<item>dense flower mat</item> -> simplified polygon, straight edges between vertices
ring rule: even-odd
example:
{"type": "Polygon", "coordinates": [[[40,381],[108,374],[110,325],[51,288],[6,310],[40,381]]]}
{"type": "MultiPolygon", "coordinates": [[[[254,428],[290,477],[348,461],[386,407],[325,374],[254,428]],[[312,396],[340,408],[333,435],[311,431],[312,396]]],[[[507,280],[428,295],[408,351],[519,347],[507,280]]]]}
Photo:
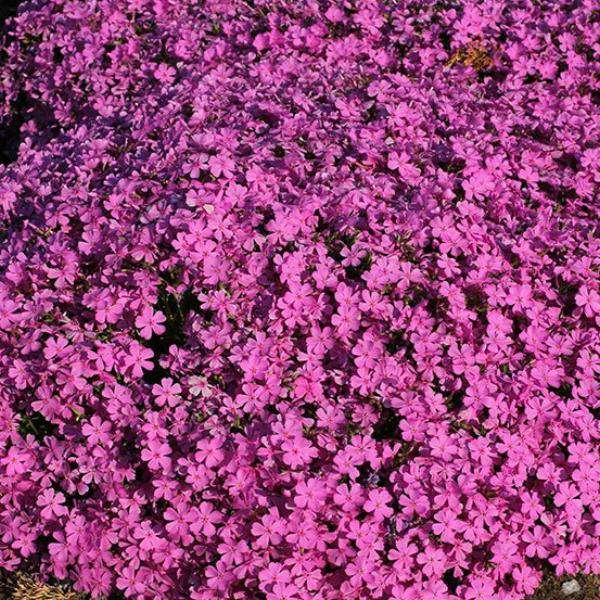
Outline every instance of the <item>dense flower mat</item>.
{"type": "Polygon", "coordinates": [[[0,566],[66,581],[98,598],[120,591],[127,597],[171,599],[520,599],[535,589],[543,572],[600,574],[599,432],[600,252],[597,192],[600,179],[599,11],[592,0],[375,1],[255,0],[29,0],[4,33],[0,84],[2,150],[0,172],[0,566]]]}

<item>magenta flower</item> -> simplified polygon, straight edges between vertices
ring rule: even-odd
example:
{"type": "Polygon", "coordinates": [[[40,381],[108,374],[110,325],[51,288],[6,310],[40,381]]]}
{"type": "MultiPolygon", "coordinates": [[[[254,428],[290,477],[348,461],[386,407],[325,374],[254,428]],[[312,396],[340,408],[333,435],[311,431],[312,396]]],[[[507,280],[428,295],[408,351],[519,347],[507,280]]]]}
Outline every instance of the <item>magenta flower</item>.
{"type": "Polygon", "coordinates": [[[600,295],[597,291],[584,286],[583,286],[575,296],[575,301],[578,306],[582,307],[584,313],[587,317],[592,318],[596,315],[600,315],[600,295]]]}
{"type": "Polygon", "coordinates": [[[124,362],[125,366],[131,368],[132,376],[140,378],[143,374],[143,370],[150,370],[152,367],[152,363],[150,359],[153,357],[153,352],[149,349],[142,346],[137,342],[133,341],[129,347],[129,353],[125,355],[124,362]]]}
{"type": "Polygon", "coordinates": [[[549,568],[561,575],[600,574],[599,428],[600,388],[600,248],[596,205],[600,189],[597,80],[598,20],[593,1],[392,2],[331,0],[300,2],[196,0],[22,1],[17,16],[4,20],[0,81],[0,566],[13,572],[35,566],[35,577],[60,579],[91,598],[290,599],[525,600],[549,568]]]}
{"type": "Polygon", "coordinates": [[[551,538],[546,533],[543,527],[536,525],[533,530],[524,532],[522,538],[527,545],[525,551],[526,555],[530,557],[538,556],[540,558],[546,558],[549,554],[548,548],[551,543],[551,538]]]}
{"type": "Polygon", "coordinates": [[[19,475],[25,473],[27,469],[28,456],[14,447],[11,447],[8,451],[4,460],[6,471],[6,475],[9,476],[19,475]]]}
{"type": "Polygon", "coordinates": [[[144,573],[131,567],[124,567],[117,578],[116,583],[117,587],[125,593],[127,597],[132,597],[144,593],[146,581],[144,579],[144,573]]]}
{"type": "Polygon", "coordinates": [[[137,317],[135,323],[136,327],[140,329],[140,336],[145,339],[150,339],[153,334],[158,335],[162,335],[166,330],[164,325],[162,325],[166,320],[165,315],[160,311],[155,312],[151,307],[145,306],[141,315],[137,317]]]}
{"type": "Polygon", "coordinates": [[[98,444],[96,443],[110,444],[111,439],[109,434],[111,429],[110,423],[104,422],[96,415],[95,415],[90,418],[90,422],[82,425],[82,432],[88,439],[90,444],[98,444]]]}
{"type": "Polygon", "coordinates": [[[268,514],[263,517],[260,523],[254,523],[251,530],[252,534],[257,538],[255,543],[259,547],[263,547],[265,548],[272,545],[278,545],[281,541],[282,535],[285,531],[283,524],[283,520],[278,517],[276,511],[268,514]]]}
{"type": "Polygon", "coordinates": [[[51,519],[54,517],[59,517],[68,514],[68,509],[64,506],[65,496],[60,492],[56,493],[51,489],[47,489],[41,493],[37,500],[37,505],[43,508],[40,513],[44,519],[51,519]]]}
{"type": "Polygon", "coordinates": [[[143,448],[141,452],[141,459],[146,462],[147,462],[149,467],[154,470],[162,468],[163,469],[168,469],[171,465],[171,460],[170,458],[171,450],[168,444],[162,443],[158,440],[149,440],[147,447],[143,448]]]}
{"type": "Polygon", "coordinates": [[[318,509],[326,497],[327,496],[327,492],[322,483],[316,479],[310,479],[308,480],[299,482],[296,487],[296,494],[294,500],[295,505],[301,508],[306,508],[314,510],[318,509]]]}
{"type": "Polygon", "coordinates": [[[364,510],[369,513],[372,513],[376,519],[380,519],[389,518],[394,512],[392,508],[388,506],[392,499],[391,495],[384,489],[374,489],[369,492],[368,498],[364,505],[364,510]]]}
{"type": "Polygon", "coordinates": [[[180,395],[182,391],[182,387],[178,384],[173,382],[172,378],[163,378],[160,384],[155,384],[152,388],[152,392],[156,398],[156,402],[159,406],[163,406],[166,404],[170,407],[175,407],[181,400],[180,395]]]}
{"type": "Polygon", "coordinates": [[[418,554],[416,559],[417,563],[421,565],[424,574],[430,577],[440,577],[446,569],[446,556],[443,550],[430,547],[427,547],[424,552],[418,554]]]}
{"type": "Polygon", "coordinates": [[[175,508],[170,507],[165,511],[164,516],[168,522],[166,525],[166,530],[172,535],[179,539],[182,539],[184,543],[191,543],[191,538],[187,535],[190,529],[189,525],[194,522],[194,514],[188,509],[190,508],[183,505],[175,508]]]}
{"type": "Polygon", "coordinates": [[[195,519],[190,528],[193,533],[197,535],[202,534],[207,537],[210,538],[214,536],[216,532],[215,524],[222,522],[222,515],[214,509],[212,504],[208,502],[201,502],[195,514],[195,519]]]}

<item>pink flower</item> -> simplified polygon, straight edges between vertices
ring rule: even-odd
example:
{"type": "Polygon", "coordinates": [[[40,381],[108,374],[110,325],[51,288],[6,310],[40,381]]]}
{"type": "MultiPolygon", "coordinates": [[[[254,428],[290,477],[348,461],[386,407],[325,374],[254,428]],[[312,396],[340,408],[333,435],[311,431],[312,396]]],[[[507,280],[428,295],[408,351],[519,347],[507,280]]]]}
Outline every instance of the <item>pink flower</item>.
{"type": "Polygon", "coordinates": [[[392,499],[391,495],[384,489],[374,489],[369,492],[368,500],[364,503],[364,510],[369,513],[373,513],[373,516],[377,519],[389,518],[394,512],[392,508],[388,505],[392,499]]]}
{"type": "Polygon", "coordinates": [[[133,567],[126,566],[121,571],[116,580],[116,584],[119,589],[124,591],[127,596],[132,596],[135,594],[142,594],[146,588],[146,583],[144,579],[144,572],[136,571],[133,567]]]}
{"type": "Polygon", "coordinates": [[[221,513],[214,509],[212,504],[209,502],[201,502],[195,514],[195,519],[189,528],[197,537],[200,533],[209,538],[213,537],[216,532],[215,524],[222,522],[222,517],[221,513]]]}
{"type": "Polygon", "coordinates": [[[219,154],[219,155],[209,157],[208,163],[211,174],[217,177],[224,176],[227,178],[231,178],[233,174],[232,170],[235,166],[234,161],[230,157],[225,154],[219,154]]]}
{"type": "Polygon", "coordinates": [[[596,290],[590,289],[586,286],[582,286],[574,298],[577,305],[583,308],[585,316],[592,318],[596,315],[600,315],[600,295],[596,290]]]}
{"type": "Polygon", "coordinates": [[[125,366],[130,367],[134,377],[140,378],[143,374],[143,370],[152,370],[153,365],[150,359],[154,356],[153,351],[142,346],[137,342],[133,341],[130,345],[129,350],[129,354],[125,355],[124,360],[125,366]]]}
{"type": "Polygon", "coordinates": [[[436,549],[431,547],[427,547],[424,552],[417,555],[417,563],[422,566],[423,573],[429,577],[440,577],[446,569],[447,559],[446,554],[440,549],[436,549]]]}
{"type": "Polygon", "coordinates": [[[171,460],[169,457],[171,453],[171,450],[168,444],[160,442],[159,440],[149,440],[147,447],[143,448],[141,452],[141,459],[148,463],[149,467],[154,470],[161,468],[164,469],[169,469],[171,465],[171,460]]]}
{"type": "Polygon", "coordinates": [[[4,460],[6,467],[6,473],[8,476],[19,475],[27,471],[28,456],[13,446],[8,451],[4,460]]]}
{"type": "Polygon", "coordinates": [[[55,339],[52,338],[47,341],[45,345],[44,354],[45,359],[51,359],[57,356],[62,356],[66,353],[64,351],[68,346],[68,340],[63,337],[59,337],[55,339]]]}
{"type": "Polygon", "coordinates": [[[294,469],[307,464],[318,455],[318,450],[312,446],[308,440],[300,436],[296,436],[294,439],[283,443],[281,447],[283,452],[283,461],[293,469],[294,469]]]}
{"type": "Polygon", "coordinates": [[[257,537],[256,542],[257,547],[262,547],[266,548],[270,545],[278,545],[281,541],[282,535],[285,531],[283,520],[279,518],[276,509],[273,510],[262,518],[260,523],[253,523],[251,530],[253,535],[257,537]]]}
{"type": "Polygon", "coordinates": [[[534,557],[545,558],[550,554],[548,549],[551,544],[551,538],[546,533],[543,527],[536,525],[532,531],[528,530],[523,533],[522,538],[527,545],[525,549],[525,554],[530,557],[534,557]]]}
{"type": "Polygon", "coordinates": [[[468,600],[488,600],[494,596],[495,591],[495,587],[488,579],[476,578],[471,580],[470,584],[465,593],[464,597],[468,600]]]}
{"type": "Polygon", "coordinates": [[[327,492],[322,483],[316,479],[308,479],[307,481],[301,480],[296,484],[294,501],[295,505],[301,508],[307,508],[313,510],[318,509],[327,496],[327,492]]]}
{"type": "Polygon", "coordinates": [[[411,184],[415,184],[419,181],[419,177],[421,173],[418,168],[411,164],[409,155],[403,151],[400,155],[395,152],[391,152],[388,158],[388,168],[392,170],[397,170],[400,176],[406,181],[411,184]]]}
{"type": "Polygon", "coordinates": [[[168,84],[172,83],[176,75],[176,70],[172,67],[166,64],[162,63],[155,69],[154,74],[155,78],[160,82],[164,84],[168,84]]]}
{"type": "Polygon", "coordinates": [[[212,438],[206,438],[197,442],[197,451],[194,456],[196,460],[204,464],[209,468],[213,468],[220,464],[224,458],[225,454],[222,448],[223,444],[223,440],[217,436],[212,438]]]}
{"type": "Polygon", "coordinates": [[[415,514],[422,516],[426,514],[429,509],[430,505],[426,497],[420,494],[417,490],[409,489],[406,494],[401,495],[398,499],[398,503],[404,507],[403,512],[408,518],[415,514]]]}
{"type": "Polygon", "coordinates": [[[418,547],[407,539],[404,538],[396,540],[395,549],[390,550],[388,557],[394,562],[394,568],[403,578],[407,576],[413,563],[413,557],[418,551],[418,547]]]}
{"type": "Polygon", "coordinates": [[[168,522],[165,527],[168,532],[176,538],[184,540],[184,543],[189,543],[192,541],[188,537],[188,533],[190,529],[190,524],[195,521],[195,515],[186,505],[179,505],[181,506],[167,508],[164,514],[164,517],[168,522]]]}
{"type": "Polygon", "coordinates": [[[171,407],[175,407],[181,400],[180,396],[182,389],[180,385],[176,383],[175,384],[171,378],[163,378],[160,384],[153,385],[152,392],[156,398],[156,402],[159,406],[163,406],[166,404],[171,407]]]}
{"type": "Polygon", "coordinates": [[[600,255],[596,203],[600,183],[595,60],[598,25],[593,1],[505,2],[311,2],[144,0],[77,2],[22,2],[18,17],[5,22],[0,79],[0,564],[11,571],[37,564],[40,577],[61,579],[94,598],[287,599],[516,600],[533,593],[548,565],[561,574],[600,572],[597,419],[600,402],[600,255]]]}
{"type": "Polygon", "coordinates": [[[151,307],[145,306],[141,315],[136,318],[135,324],[140,330],[141,337],[147,340],[151,338],[153,334],[162,335],[166,329],[164,325],[162,325],[166,320],[165,315],[160,311],[155,312],[151,307]]]}
{"type": "Polygon", "coordinates": [[[354,541],[358,549],[363,550],[371,548],[378,536],[374,529],[373,524],[369,522],[361,523],[356,520],[352,520],[348,526],[348,532],[347,534],[348,538],[354,541]]]}
{"type": "Polygon", "coordinates": [[[37,505],[43,508],[40,513],[43,519],[51,519],[54,517],[59,517],[68,514],[68,509],[64,506],[65,498],[64,494],[60,492],[56,492],[51,489],[46,489],[37,497],[37,505]]]}
{"type": "Polygon", "coordinates": [[[110,423],[102,421],[99,416],[93,415],[88,423],[84,423],[82,426],[82,432],[88,439],[90,444],[96,444],[100,443],[107,444],[111,443],[109,433],[111,429],[110,423]]]}

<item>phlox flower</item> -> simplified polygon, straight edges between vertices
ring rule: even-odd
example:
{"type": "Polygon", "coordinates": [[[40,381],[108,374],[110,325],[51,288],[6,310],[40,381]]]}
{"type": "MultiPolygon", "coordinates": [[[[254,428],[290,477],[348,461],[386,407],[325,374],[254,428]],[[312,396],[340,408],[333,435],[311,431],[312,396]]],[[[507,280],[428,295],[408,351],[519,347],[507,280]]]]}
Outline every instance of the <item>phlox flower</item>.
{"type": "Polygon", "coordinates": [[[40,495],[37,500],[37,505],[43,508],[40,513],[44,519],[50,519],[68,514],[68,510],[64,505],[65,501],[65,497],[63,493],[55,491],[51,489],[45,489],[40,495]]]}
{"type": "Polygon", "coordinates": [[[153,334],[158,335],[162,335],[166,330],[163,324],[166,320],[165,315],[160,310],[155,312],[151,307],[146,306],[139,317],[137,317],[135,323],[136,327],[140,329],[140,336],[145,339],[150,339],[153,334]]]}
{"type": "Polygon", "coordinates": [[[175,407],[180,401],[180,395],[183,388],[178,384],[173,382],[172,378],[163,378],[160,384],[153,385],[152,392],[156,398],[156,403],[160,406],[168,405],[170,407],[175,407]]]}
{"type": "Polygon", "coordinates": [[[600,574],[598,467],[600,256],[595,200],[600,186],[595,58],[598,25],[592,2],[522,0],[514,7],[497,0],[460,2],[235,2],[184,0],[57,0],[21,3],[18,15],[2,21],[0,85],[0,568],[60,579],[91,598],[292,599],[525,600],[549,569],[559,575],[600,574]]]}

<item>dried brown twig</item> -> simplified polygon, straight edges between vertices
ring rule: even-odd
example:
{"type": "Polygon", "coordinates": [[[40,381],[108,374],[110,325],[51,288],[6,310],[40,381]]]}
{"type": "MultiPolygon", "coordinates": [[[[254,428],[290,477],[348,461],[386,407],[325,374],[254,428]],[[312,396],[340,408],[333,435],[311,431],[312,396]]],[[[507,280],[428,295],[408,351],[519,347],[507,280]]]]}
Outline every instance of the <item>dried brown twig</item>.
{"type": "Polygon", "coordinates": [[[482,41],[476,40],[458,49],[447,62],[445,66],[449,68],[457,64],[471,67],[477,71],[482,71],[490,68],[494,62],[489,49],[484,45],[482,41]]]}
{"type": "Polygon", "coordinates": [[[52,585],[39,582],[31,576],[23,573],[17,574],[7,574],[3,572],[0,575],[0,597],[3,600],[83,600],[85,596],[60,585],[52,585]]]}

